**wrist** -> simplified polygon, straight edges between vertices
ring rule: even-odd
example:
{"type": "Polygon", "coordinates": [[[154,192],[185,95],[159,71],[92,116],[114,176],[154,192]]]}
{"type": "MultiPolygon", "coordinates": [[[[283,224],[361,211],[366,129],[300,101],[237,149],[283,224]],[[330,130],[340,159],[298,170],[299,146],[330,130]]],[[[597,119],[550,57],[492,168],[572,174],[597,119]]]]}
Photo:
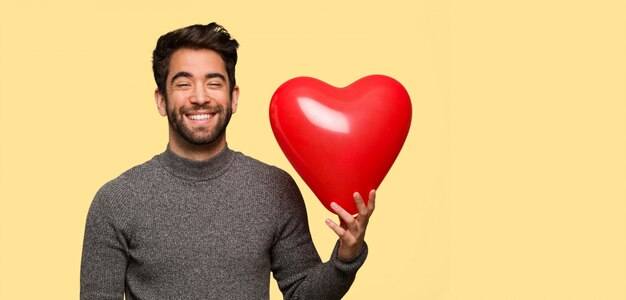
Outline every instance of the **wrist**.
{"type": "Polygon", "coordinates": [[[354,259],[360,255],[363,251],[364,246],[364,242],[359,242],[351,246],[347,246],[342,242],[340,240],[340,245],[337,251],[337,256],[340,260],[345,261],[350,261],[354,259]]]}

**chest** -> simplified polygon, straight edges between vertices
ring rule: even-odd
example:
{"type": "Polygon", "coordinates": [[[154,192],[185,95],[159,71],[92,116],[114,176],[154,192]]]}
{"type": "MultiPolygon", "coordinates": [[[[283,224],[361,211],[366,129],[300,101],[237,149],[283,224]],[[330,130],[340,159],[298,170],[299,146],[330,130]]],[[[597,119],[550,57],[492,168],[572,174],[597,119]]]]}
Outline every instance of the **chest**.
{"type": "Polygon", "coordinates": [[[210,276],[220,270],[250,270],[250,268],[269,269],[270,261],[270,254],[275,228],[269,213],[255,202],[253,197],[244,190],[217,189],[210,186],[162,186],[142,195],[142,202],[134,208],[137,212],[129,222],[127,243],[131,267],[142,273],[149,274],[196,274],[200,276],[210,276]]]}

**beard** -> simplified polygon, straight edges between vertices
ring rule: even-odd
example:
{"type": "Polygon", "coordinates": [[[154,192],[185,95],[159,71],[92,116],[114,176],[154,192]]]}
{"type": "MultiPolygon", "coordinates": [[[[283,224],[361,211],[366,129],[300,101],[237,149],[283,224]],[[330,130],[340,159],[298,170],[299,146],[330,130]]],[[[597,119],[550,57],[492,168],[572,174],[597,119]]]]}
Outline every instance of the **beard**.
{"type": "Polygon", "coordinates": [[[232,109],[229,101],[225,108],[220,106],[211,107],[208,105],[200,106],[195,104],[192,108],[186,109],[182,107],[177,110],[170,110],[167,106],[167,100],[166,102],[167,117],[171,128],[188,143],[195,145],[208,145],[213,143],[223,136],[232,114],[232,109]],[[218,118],[214,128],[204,127],[193,129],[186,125],[183,119],[186,113],[207,108],[216,114],[211,118],[218,118]]]}

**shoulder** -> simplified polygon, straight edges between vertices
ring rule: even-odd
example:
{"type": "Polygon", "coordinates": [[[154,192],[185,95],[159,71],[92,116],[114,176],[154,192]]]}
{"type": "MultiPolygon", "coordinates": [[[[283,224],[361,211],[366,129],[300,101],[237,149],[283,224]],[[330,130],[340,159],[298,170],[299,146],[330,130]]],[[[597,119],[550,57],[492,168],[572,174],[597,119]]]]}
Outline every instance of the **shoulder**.
{"type": "Polygon", "coordinates": [[[135,198],[136,190],[146,189],[138,187],[148,185],[154,181],[149,178],[153,178],[158,170],[158,164],[155,157],[141,164],[128,169],[117,177],[105,183],[97,192],[92,202],[91,210],[116,210],[116,208],[122,208],[126,205],[128,201],[135,198]]]}
{"type": "Polygon", "coordinates": [[[287,185],[291,185],[295,183],[291,175],[282,169],[272,165],[270,165],[259,160],[239,152],[234,151],[234,158],[233,163],[235,168],[233,168],[242,174],[242,178],[248,178],[257,181],[262,181],[268,184],[287,185]]]}
{"type": "Polygon", "coordinates": [[[289,173],[278,167],[263,162],[239,152],[235,152],[232,169],[236,170],[234,174],[236,174],[232,180],[236,180],[242,186],[248,189],[253,190],[258,194],[259,198],[263,198],[272,202],[272,205],[276,205],[289,207],[294,206],[298,207],[303,206],[303,199],[299,188],[295,181],[289,173]]]}

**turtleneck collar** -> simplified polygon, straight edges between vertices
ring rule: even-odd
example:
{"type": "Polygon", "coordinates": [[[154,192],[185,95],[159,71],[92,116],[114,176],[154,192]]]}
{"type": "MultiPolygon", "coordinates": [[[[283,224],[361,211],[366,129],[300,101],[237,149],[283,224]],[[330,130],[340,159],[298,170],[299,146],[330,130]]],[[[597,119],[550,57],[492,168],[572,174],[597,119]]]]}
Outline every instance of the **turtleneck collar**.
{"type": "Polygon", "coordinates": [[[161,166],[168,172],[175,176],[186,180],[195,181],[200,181],[213,179],[218,177],[224,173],[228,168],[234,156],[234,152],[226,146],[225,148],[213,157],[207,160],[199,161],[188,159],[177,155],[168,146],[165,152],[157,156],[157,159],[161,166]]]}

